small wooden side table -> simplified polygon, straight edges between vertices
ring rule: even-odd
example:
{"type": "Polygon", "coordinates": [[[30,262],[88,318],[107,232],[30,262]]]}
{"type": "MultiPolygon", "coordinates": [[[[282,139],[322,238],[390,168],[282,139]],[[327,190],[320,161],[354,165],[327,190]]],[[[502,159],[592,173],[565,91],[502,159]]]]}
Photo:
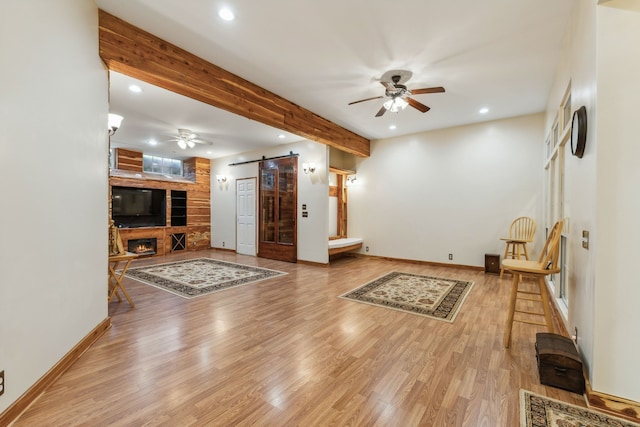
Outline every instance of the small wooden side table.
{"type": "Polygon", "coordinates": [[[125,254],[109,256],[108,273],[108,301],[110,303],[115,294],[120,302],[121,300],[118,290],[121,290],[133,309],[135,305],[122,283],[122,281],[129,266],[132,260],[138,257],[138,255],[127,251],[125,254]],[[122,262],[124,265],[121,270],[120,274],[117,273],[118,265],[122,262]]]}

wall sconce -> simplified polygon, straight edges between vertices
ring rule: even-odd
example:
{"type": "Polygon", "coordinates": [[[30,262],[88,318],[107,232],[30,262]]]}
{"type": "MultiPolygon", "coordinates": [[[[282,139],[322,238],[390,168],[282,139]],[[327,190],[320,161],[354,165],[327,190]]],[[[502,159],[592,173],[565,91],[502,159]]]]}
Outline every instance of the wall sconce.
{"type": "Polygon", "coordinates": [[[355,175],[350,175],[348,176],[347,177],[347,183],[350,184],[355,184],[353,183],[357,180],[357,176],[355,175]]]}
{"type": "Polygon", "coordinates": [[[216,177],[218,182],[221,183],[223,183],[227,181],[227,177],[224,175],[217,175],[216,177]]]}
{"type": "Polygon", "coordinates": [[[305,174],[309,174],[309,173],[313,174],[315,172],[316,168],[315,164],[313,163],[303,163],[302,167],[305,174]]]}
{"type": "Polygon", "coordinates": [[[123,117],[119,115],[110,113],[108,116],[108,130],[109,136],[112,136],[117,130],[120,126],[123,119],[123,117]]]}

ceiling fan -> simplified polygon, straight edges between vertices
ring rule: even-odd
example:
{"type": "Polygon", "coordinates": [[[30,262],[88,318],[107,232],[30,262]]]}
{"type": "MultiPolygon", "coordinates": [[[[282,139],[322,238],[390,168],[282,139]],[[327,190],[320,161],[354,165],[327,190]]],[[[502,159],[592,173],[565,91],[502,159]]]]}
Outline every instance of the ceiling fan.
{"type": "Polygon", "coordinates": [[[411,98],[411,95],[415,95],[431,93],[441,93],[446,91],[443,87],[435,87],[409,90],[405,85],[399,83],[402,77],[401,75],[393,75],[391,78],[392,82],[384,81],[379,82],[385,87],[385,94],[380,96],[368,98],[352,102],[347,105],[351,105],[370,100],[385,98],[389,98],[383,105],[375,116],[378,117],[382,116],[386,111],[397,112],[404,109],[408,105],[424,113],[431,108],[411,98]]]}
{"type": "Polygon", "coordinates": [[[186,149],[187,147],[194,148],[196,144],[212,145],[211,142],[198,139],[199,135],[195,133],[188,129],[178,129],[178,136],[174,137],[171,141],[175,141],[181,149],[186,149]]]}

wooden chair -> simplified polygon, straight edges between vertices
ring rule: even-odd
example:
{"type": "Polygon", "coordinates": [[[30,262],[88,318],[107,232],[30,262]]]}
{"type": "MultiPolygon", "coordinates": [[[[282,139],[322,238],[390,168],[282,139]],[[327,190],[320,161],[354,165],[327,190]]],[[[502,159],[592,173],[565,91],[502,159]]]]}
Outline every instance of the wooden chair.
{"type": "MultiPolygon", "coordinates": [[[[523,259],[528,260],[527,244],[533,241],[536,229],[536,223],[531,217],[518,217],[512,223],[509,232],[509,237],[500,239],[506,242],[505,252],[502,260],[511,259],[523,259]]],[[[502,278],[505,269],[501,267],[500,278],[502,278]]]]}
{"type": "Polygon", "coordinates": [[[518,322],[546,326],[548,332],[553,332],[553,322],[550,309],[548,292],[545,277],[551,274],[560,273],[559,260],[561,235],[563,227],[563,221],[559,220],[551,230],[541,253],[537,261],[514,259],[503,259],[502,267],[513,274],[510,304],[504,337],[504,347],[509,348],[513,322],[518,322]],[[516,309],[517,299],[529,301],[541,302],[543,306],[543,313],[516,309]],[[518,289],[523,277],[532,277],[537,279],[539,291],[537,292],[522,290],[518,289]],[[515,313],[523,313],[529,315],[544,316],[544,323],[514,318],[515,313]]]}

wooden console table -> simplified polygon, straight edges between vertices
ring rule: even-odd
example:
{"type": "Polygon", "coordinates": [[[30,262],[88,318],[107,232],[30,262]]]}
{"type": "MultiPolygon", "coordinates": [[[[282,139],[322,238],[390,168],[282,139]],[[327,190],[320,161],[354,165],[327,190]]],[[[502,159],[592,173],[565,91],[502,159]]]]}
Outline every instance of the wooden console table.
{"type": "Polygon", "coordinates": [[[122,283],[122,281],[129,266],[132,260],[138,257],[138,255],[127,251],[126,254],[110,256],[109,258],[108,273],[108,301],[110,303],[115,294],[120,302],[121,300],[118,290],[120,289],[133,309],[135,305],[122,283]],[[119,275],[117,272],[118,266],[122,261],[124,264],[119,275]]]}

